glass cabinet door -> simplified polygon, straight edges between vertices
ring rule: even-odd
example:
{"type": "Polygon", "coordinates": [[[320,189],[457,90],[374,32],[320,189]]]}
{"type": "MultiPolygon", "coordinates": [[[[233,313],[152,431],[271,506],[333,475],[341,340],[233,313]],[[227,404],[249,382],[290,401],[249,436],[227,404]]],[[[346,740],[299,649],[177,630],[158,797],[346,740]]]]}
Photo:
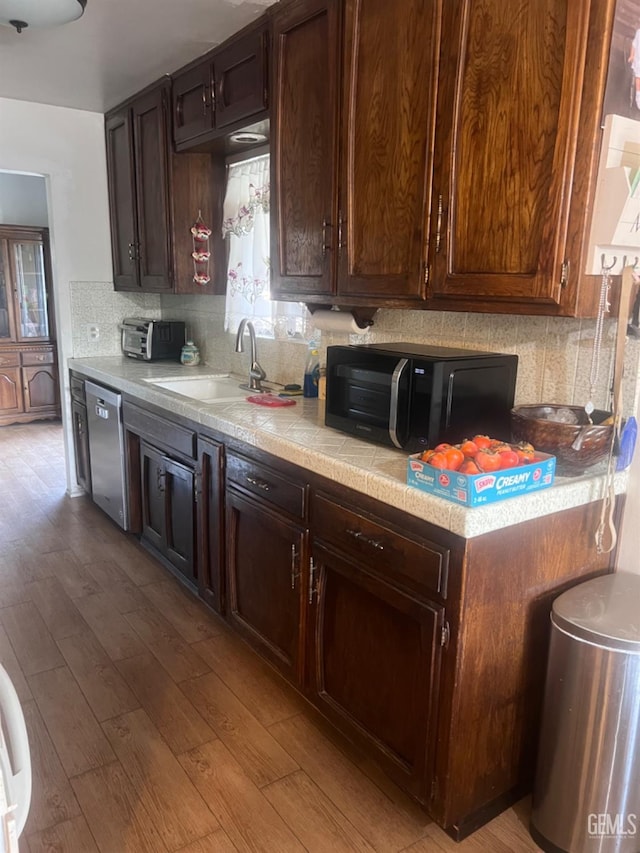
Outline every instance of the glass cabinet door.
{"type": "Polygon", "coordinates": [[[33,241],[16,241],[11,244],[12,248],[15,275],[18,339],[48,338],[49,333],[43,247],[41,243],[33,241]]]}
{"type": "Polygon", "coordinates": [[[0,343],[14,340],[12,316],[13,312],[13,307],[10,278],[7,259],[6,242],[0,240],[0,343]]]}

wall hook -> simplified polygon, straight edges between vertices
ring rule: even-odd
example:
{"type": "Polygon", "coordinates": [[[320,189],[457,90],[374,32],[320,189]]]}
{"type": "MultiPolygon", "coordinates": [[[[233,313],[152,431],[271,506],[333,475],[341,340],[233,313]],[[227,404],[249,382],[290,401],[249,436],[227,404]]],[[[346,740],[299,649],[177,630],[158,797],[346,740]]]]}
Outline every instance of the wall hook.
{"type": "Polygon", "coordinates": [[[605,263],[606,259],[606,255],[603,253],[601,256],[601,267],[603,272],[607,272],[611,270],[616,266],[617,260],[617,256],[613,256],[613,261],[608,267],[605,263]]]}

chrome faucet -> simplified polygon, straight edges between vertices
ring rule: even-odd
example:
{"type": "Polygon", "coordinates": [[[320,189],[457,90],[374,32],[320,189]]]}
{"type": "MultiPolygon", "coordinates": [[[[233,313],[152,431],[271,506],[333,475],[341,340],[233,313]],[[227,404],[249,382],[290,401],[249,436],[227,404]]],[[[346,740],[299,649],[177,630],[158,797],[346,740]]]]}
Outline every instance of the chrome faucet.
{"type": "Polygon", "coordinates": [[[261,385],[262,380],[266,379],[266,373],[257,361],[257,353],[255,329],[253,323],[246,318],[243,318],[239,325],[236,338],[235,351],[241,354],[244,350],[243,340],[245,328],[248,330],[250,339],[250,366],[248,383],[245,387],[249,390],[261,393],[263,392],[261,385]]]}

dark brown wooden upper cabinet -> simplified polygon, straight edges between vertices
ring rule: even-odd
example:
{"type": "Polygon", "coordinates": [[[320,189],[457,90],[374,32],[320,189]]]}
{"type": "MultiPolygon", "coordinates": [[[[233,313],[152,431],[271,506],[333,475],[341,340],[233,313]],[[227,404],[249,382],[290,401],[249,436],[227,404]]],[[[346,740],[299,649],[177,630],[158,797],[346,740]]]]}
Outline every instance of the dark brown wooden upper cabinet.
{"type": "Polygon", "coordinates": [[[247,32],[244,36],[235,40],[215,52],[213,61],[215,88],[215,125],[217,129],[227,128],[254,117],[268,108],[268,33],[266,21],[258,29],[247,32]]]}
{"type": "Polygon", "coordinates": [[[526,4],[505,4],[496,0],[397,0],[299,0],[274,14],[272,169],[273,293],[280,298],[354,305],[414,306],[438,309],[594,317],[598,298],[593,278],[583,274],[601,136],[601,115],[614,7],[610,0],[534,0],[526,4]],[[336,50],[341,52],[336,80],[336,50]]]}
{"type": "Polygon", "coordinates": [[[173,126],[173,139],[176,146],[194,140],[214,129],[213,90],[213,66],[210,61],[206,61],[184,72],[174,76],[172,80],[173,126]]]}
{"type": "Polygon", "coordinates": [[[107,115],[105,126],[115,290],[123,290],[163,292],[173,290],[168,242],[169,210],[166,116],[166,100],[169,84],[163,84],[107,115]]]}
{"type": "Polygon", "coordinates": [[[328,297],[335,292],[334,259],[337,213],[337,147],[340,47],[340,8],[337,0],[302,0],[287,7],[275,16],[273,23],[274,72],[272,106],[271,172],[272,294],[278,298],[298,299],[316,296],[328,297]]]}
{"type": "Polygon", "coordinates": [[[506,4],[500,0],[455,0],[445,5],[438,100],[429,295],[437,307],[535,313],[561,313],[571,258],[565,253],[584,76],[590,5],[586,0],[540,0],[525,4],[506,4]]]}
{"type": "Polygon", "coordinates": [[[219,47],[172,76],[173,140],[177,151],[206,150],[229,131],[265,119],[268,106],[268,67],[269,23],[266,17],[246,28],[219,47]]]}
{"type": "Polygon", "coordinates": [[[279,297],[321,302],[329,295],[346,304],[385,302],[409,305],[424,300],[428,225],[441,9],[441,0],[347,0],[343,2],[303,0],[274,17],[274,125],[272,129],[273,173],[273,231],[276,237],[273,289],[279,297]]]}
{"type": "Polygon", "coordinates": [[[105,124],[112,253],[115,290],[139,290],[138,273],[135,251],[137,235],[136,204],[134,178],[134,151],[130,108],[126,107],[108,114],[105,124]]]}
{"type": "Polygon", "coordinates": [[[194,153],[177,155],[172,151],[169,114],[170,83],[168,78],[109,113],[105,123],[112,246],[115,290],[131,291],[193,293],[220,293],[222,273],[215,265],[215,259],[223,257],[221,249],[220,225],[224,187],[224,164],[214,162],[210,155],[194,153]],[[209,247],[211,253],[209,285],[201,285],[194,283],[193,241],[190,229],[200,214],[213,231],[209,247]]]}
{"type": "Polygon", "coordinates": [[[157,292],[173,290],[173,276],[169,233],[170,223],[170,203],[168,165],[167,109],[168,85],[164,85],[135,100],[132,109],[138,240],[136,253],[139,271],[139,283],[142,290],[157,292]]]}
{"type": "Polygon", "coordinates": [[[346,0],[345,11],[339,211],[336,231],[338,258],[338,294],[363,300],[393,298],[415,301],[424,299],[428,200],[431,188],[433,138],[442,0],[346,0]]]}

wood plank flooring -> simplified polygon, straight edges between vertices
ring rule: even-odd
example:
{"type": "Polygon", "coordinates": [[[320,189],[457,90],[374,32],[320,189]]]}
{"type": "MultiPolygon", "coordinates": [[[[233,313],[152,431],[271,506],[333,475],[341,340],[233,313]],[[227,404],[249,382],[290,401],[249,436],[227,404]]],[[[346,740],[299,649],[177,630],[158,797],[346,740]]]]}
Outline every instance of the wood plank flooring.
{"type": "Polygon", "coordinates": [[[66,498],[61,428],[57,423],[0,427],[0,660],[11,675],[23,703],[30,739],[33,769],[33,799],[20,850],[35,853],[282,853],[289,851],[380,853],[526,853],[538,850],[527,832],[529,805],[525,800],[461,843],[456,845],[367,760],[326,725],[274,671],[129,537],[122,533],[87,498],[66,498]]]}

